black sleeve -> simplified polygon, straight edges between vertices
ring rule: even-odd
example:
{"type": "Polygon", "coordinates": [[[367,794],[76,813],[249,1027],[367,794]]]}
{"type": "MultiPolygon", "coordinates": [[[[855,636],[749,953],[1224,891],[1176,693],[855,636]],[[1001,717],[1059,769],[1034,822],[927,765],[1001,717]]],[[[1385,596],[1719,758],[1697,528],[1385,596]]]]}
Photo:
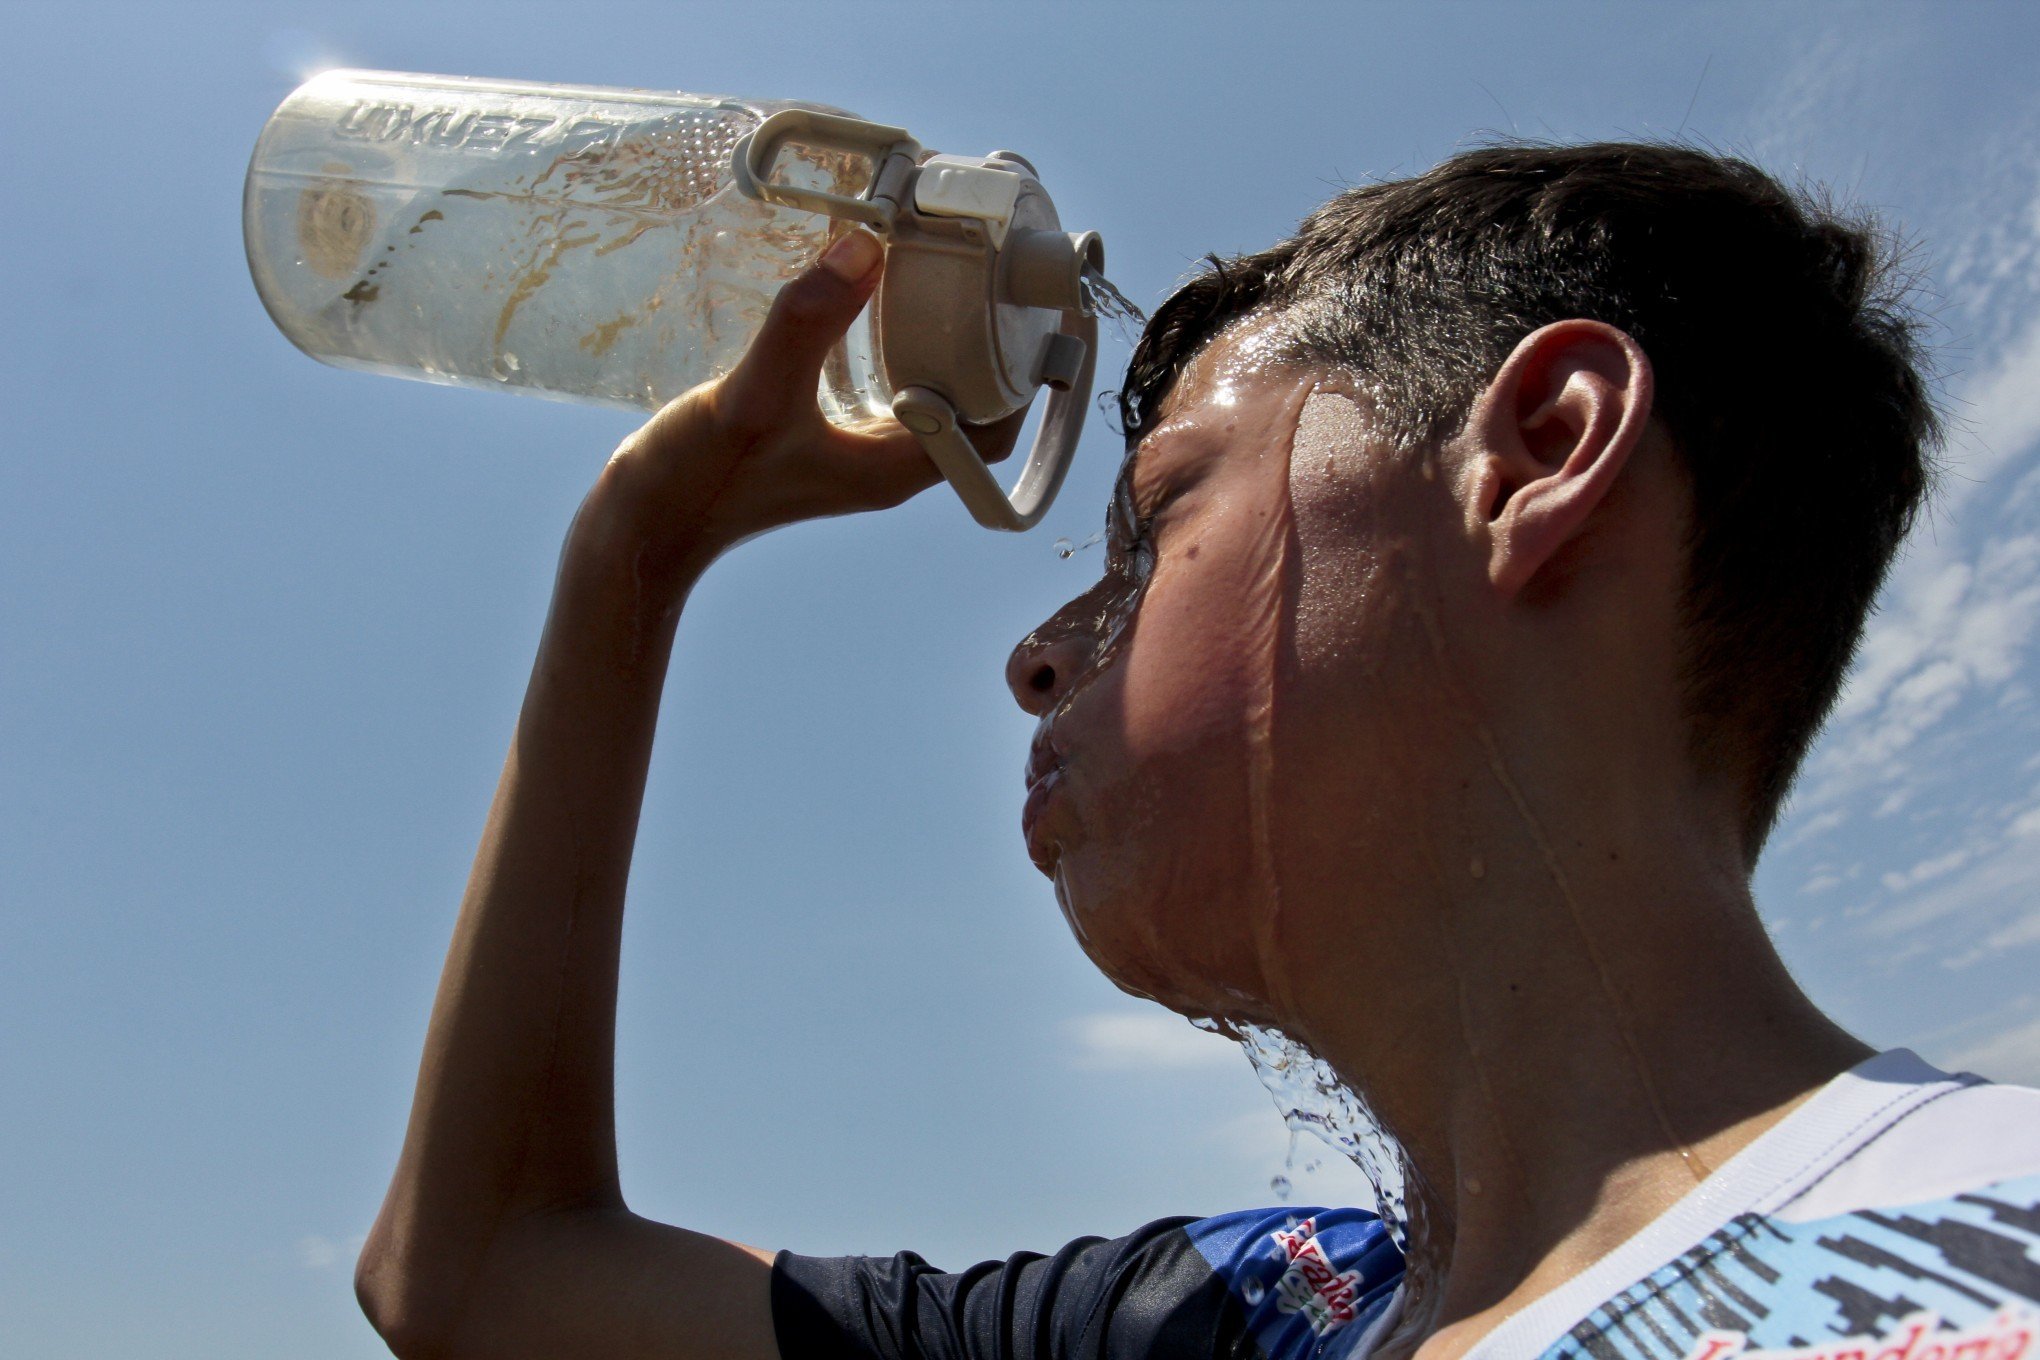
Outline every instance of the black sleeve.
{"type": "Polygon", "coordinates": [[[1207,1360],[1258,1355],[1237,1300],[1185,1230],[1197,1220],[1176,1218],[1153,1222],[1122,1238],[1080,1238],[1050,1256],[1024,1253],[954,1273],[939,1272],[911,1252],[889,1258],[805,1257],[782,1252],[774,1262],[770,1299],[781,1360],[1178,1360],[1207,1360]]]}

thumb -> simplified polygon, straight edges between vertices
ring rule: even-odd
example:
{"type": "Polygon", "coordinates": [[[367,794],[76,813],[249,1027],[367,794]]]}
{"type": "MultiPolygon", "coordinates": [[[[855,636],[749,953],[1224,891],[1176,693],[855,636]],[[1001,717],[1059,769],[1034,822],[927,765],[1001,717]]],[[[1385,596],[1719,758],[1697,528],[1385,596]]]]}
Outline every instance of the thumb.
{"type": "Polygon", "coordinates": [[[855,226],[828,247],[816,264],[781,287],[762,328],[727,381],[731,413],[745,412],[772,421],[783,419],[793,404],[812,402],[827,353],[839,342],[875,287],[885,251],[876,235],[855,226]]]}

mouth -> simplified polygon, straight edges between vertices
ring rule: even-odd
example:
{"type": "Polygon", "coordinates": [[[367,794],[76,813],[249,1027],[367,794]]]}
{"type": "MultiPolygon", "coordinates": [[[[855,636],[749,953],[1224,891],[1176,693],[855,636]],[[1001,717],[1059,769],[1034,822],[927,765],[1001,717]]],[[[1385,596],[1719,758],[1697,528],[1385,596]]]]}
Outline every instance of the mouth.
{"type": "Polygon", "coordinates": [[[1030,750],[1026,771],[1026,795],[1021,817],[1021,824],[1031,861],[1045,874],[1051,874],[1059,854],[1058,845],[1044,833],[1043,820],[1055,792],[1063,782],[1064,770],[1045,728],[1037,734],[1030,750]]]}

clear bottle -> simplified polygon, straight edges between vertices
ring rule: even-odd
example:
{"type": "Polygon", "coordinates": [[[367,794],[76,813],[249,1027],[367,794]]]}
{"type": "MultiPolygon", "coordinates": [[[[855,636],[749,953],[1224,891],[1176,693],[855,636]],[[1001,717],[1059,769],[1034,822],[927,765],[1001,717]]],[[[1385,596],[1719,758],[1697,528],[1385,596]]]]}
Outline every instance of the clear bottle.
{"type": "Polygon", "coordinates": [[[1008,151],[977,158],[928,153],[907,132],[809,104],[359,71],[328,71],[292,93],[261,132],[248,172],[243,221],[251,272],[273,320],[307,354],[343,368],[649,409],[730,370],[761,326],[777,291],[855,223],[884,239],[888,261],[876,296],[823,367],[822,410],[844,425],[891,415],[911,430],[981,524],[1019,530],[1036,523],[1061,484],[1084,420],[1096,359],[1094,299],[1102,285],[1103,249],[1095,233],[1066,234],[1030,163],[1008,151]],[[1012,492],[1001,491],[967,432],[1027,407],[1042,386],[1052,389],[1043,423],[1012,492]]]}
{"type": "MultiPolygon", "coordinates": [[[[732,184],[731,153],[773,112],[816,105],[335,70],[318,76],[289,96],[261,133],[248,173],[243,215],[249,261],[261,296],[282,331],[312,356],[345,368],[649,409],[729,369],[760,325],[779,286],[812,263],[845,223],[747,197],[732,184]]],[[[874,380],[868,312],[831,362],[822,397],[831,417],[844,422],[887,410],[881,383],[874,380]]],[[[796,145],[779,158],[779,179],[852,198],[870,186],[871,158],[850,151],[796,145]]]]}

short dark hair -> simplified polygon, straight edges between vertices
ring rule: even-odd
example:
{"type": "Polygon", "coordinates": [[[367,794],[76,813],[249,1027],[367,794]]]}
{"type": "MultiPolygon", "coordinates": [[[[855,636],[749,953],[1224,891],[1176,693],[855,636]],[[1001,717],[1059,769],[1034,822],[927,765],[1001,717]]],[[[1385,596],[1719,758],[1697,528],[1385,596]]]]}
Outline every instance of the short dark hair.
{"type": "Polygon", "coordinates": [[[1335,365],[1359,377],[1389,438],[1407,449],[1449,438],[1516,343],[1541,325],[1575,317],[1602,321],[1628,332],[1653,360],[1656,416],[1676,446],[1690,479],[1689,565],[1682,600],[1684,678],[1696,761],[1743,782],[1749,796],[1744,849],[1753,864],[1808,747],[1836,700],[1876,592],[1926,493],[1940,433],[1901,251],[1872,218],[1847,216],[1740,160],[1673,145],[1614,143],[1570,146],[1506,145],[1469,150],[1414,178],[1350,188],[1310,215],[1293,236],[1262,252],[1210,260],[1157,310],[1136,347],[1119,401],[1130,448],[1152,426],[1181,366],[1231,321],[1252,313],[1286,312],[1299,357],[1335,365]]]}

